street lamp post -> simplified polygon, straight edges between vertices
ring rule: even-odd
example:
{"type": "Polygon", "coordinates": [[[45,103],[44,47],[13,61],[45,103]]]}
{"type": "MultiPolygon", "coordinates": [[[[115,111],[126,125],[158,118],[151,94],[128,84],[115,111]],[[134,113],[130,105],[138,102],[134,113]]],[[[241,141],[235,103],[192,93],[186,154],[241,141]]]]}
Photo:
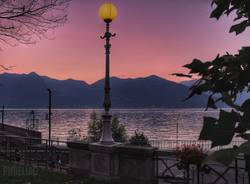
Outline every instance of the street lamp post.
{"type": "Polygon", "coordinates": [[[2,124],[2,129],[4,129],[4,116],[5,110],[5,106],[3,104],[1,112],[2,114],[1,119],[2,117],[2,122],[1,120],[2,124]]]}
{"type": "Polygon", "coordinates": [[[48,114],[49,128],[49,150],[51,147],[51,113],[52,115],[51,110],[52,106],[51,103],[51,99],[52,93],[51,89],[46,89],[48,90],[49,98],[48,114]]]}
{"type": "Polygon", "coordinates": [[[112,137],[111,124],[111,120],[112,116],[110,114],[111,101],[110,96],[110,50],[111,46],[110,42],[110,38],[115,36],[117,34],[114,34],[110,33],[109,29],[110,27],[110,23],[116,18],[117,14],[117,10],[115,6],[113,4],[109,3],[105,3],[100,7],[99,11],[99,15],[102,20],[106,23],[106,31],[104,35],[105,36],[101,36],[101,39],[105,39],[106,42],[105,47],[106,60],[105,69],[105,80],[104,93],[105,91],[104,98],[104,104],[103,102],[104,109],[104,113],[102,117],[103,123],[103,129],[102,133],[101,142],[103,144],[113,144],[114,142],[112,137]]]}

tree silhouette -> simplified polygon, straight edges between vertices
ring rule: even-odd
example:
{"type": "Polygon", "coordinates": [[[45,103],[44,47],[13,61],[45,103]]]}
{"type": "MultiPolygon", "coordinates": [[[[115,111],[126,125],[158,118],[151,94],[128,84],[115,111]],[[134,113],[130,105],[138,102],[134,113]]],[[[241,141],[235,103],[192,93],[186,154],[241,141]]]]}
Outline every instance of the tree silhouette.
{"type": "MultiPolygon", "coordinates": [[[[227,149],[215,152],[208,157],[206,161],[213,160],[226,164],[230,164],[239,153],[244,153],[245,155],[249,178],[250,178],[250,152],[250,136],[249,132],[250,128],[250,99],[245,100],[242,104],[237,104],[236,101],[238,96],[245,91],[250,92],[250,47],[243,47],[238,54],[233,55],[228,53],[222,56],[217,56],[213,61],[202,61],[198,59],[194,59],[191,63],[183,66],[189,70],[188,76],[193,75],[198,76],[198,79],[190,89],[191,92],[188,98],[205,93],[210,95],[207,102],[207,108],[218,109],[218,102],[227,104],[231,109],[231,111],[220,110],[219,118],[209,117],[204,117],[203,127],[199,139],[204,140],[210,140],[212,143],[212,147],[230,144],[233,138],[237,136],[246,140],[247,141],[237,148],[227,149]]],[[[250,0],[213,0],[214,9],[212,12],[210,17],[218,19],[225,14],[228,15],[236,13],[234,21],[238,22],[232,26],[229,32],[235,32],[237,35],[244,32],[249,25],[250,17],[250,0]]],[[[187,74],[179,74],[176,76],[184,76],[187,74]]]]}
{"type": "Polygon", "coordinates": [[[15,45],[18,43],[28,44],[35,43],[39,39],[43,37],[47,37],[48,30],[54,29],[63,24],[67,21],[67,14],[66,10],[71,0],[0,0],[0,41],[11,45],[15,45]]]}
{"type": "Polygon", "coordinates": [[[249,17],[250,19],[250,1],[248,0],[212,0],[212,5],[215,5],[215,8],[209,17],[218,19],[224,15],[229,15],[235,13],[235,16],[234,21],[237,22],[237,23],[233,25],[230,29],[230,32],[235,32],[237,35],[241,33],[249,26],[250,26],[249,17]]]}

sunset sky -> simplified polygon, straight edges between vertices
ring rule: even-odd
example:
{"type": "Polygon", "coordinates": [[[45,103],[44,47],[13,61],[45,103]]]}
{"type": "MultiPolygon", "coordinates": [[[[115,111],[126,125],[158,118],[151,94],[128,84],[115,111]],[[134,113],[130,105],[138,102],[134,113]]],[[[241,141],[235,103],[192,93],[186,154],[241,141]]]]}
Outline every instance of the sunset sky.
{"type": "MultiPolygon", "coordinates": [[[[111,31],[117,33],[117,37],[112,39],[111,56],[111,75],[123,78],[133,77],[142,77],[154,74],[170,80],[180,81],[169,74],[184,71],[182,65],[192,61],[193,57],[203,60],[209,60],[214,58],[218,53],[223,54],[227,51],[231,53],[236,53],[241,46],[250,45],[249,30],[238,36],[227,33],[233,20],[225,17],[219,21],[208,18],[212,9],[210,0],[112,0],[118,9],[118,17],[112,24],[111,31]]],[[[69,16],[69,22],[62,27],[58,28],[54,33],[49,35],[50,39],[44,39],[33,45],[19,45],[15,47],[1,45],[2,49],[0,52],[0,63],[7,66],[14,65],[13,73],[29,73],[34,71],[41,75],[46,75],[53,78],[62,79],[72,78],[87,81],[85,82],[92,83],[104,76],[104,41],[99,38],[104,32],[104,23],[98,18],[98,8],[105,1],[99,0],[74,0],[68,10],[69,16]]]]}

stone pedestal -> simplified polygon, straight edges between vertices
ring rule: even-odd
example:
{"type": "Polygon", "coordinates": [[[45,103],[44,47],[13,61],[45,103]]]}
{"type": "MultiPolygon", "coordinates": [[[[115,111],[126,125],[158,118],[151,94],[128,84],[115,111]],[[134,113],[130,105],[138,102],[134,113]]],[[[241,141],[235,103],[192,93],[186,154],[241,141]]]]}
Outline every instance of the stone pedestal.
{"type": "Polygon", "coordinates": [[[90,173],[91,153],[90,155],[89,147],[88,143],[78,142],[68,142],[67,145],[69,149],[69,163],[70,167],[69,172],[75,175],[77,175],[83,177],[89,177],[90,173]]]}
{"type": "Polygon", "coordinates": [[[142,147],[119,144],[106,145],[98,143],[86,143],[68,142],[69,152],[69,162],[72,174],[81,176],[86,178],[89,177],[95,180],[104,181],[108,183],[131,184],[152,184],[157,183],[155,162],[154,158],[155,154],[155,148],[147,147],[142,147]]]}
{"type": "Polygon", "coordinates": [[[119,178],[120,184],[153,184],[157,183],[155,162],[154,160],[155,148],[149,147],[132,146],[126,145],[122,145],[118,147],[119,159],[119,178]]]}
{"type": "Polygon", "coordinates": [[[112,183],[118,182],[119,178],[119,158],[117,154],[117,146],[121,145],[117,143],[110,145],[105,145],[98,143],[92,143],[90,144],[89,145],[89,150],[91,153],[91,160],[90,177],[96,180],[106,181],[112,183]]]}

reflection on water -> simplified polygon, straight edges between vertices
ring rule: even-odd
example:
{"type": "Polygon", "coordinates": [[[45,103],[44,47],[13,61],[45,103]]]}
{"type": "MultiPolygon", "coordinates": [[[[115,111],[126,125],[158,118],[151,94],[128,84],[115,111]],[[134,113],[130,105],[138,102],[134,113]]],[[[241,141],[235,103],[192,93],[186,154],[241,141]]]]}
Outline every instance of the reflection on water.
{"type": "MultiPolygon", "coordinates": [[[[113,110],[112,114],[119,117],[121,123],[125,125],[130,136],[137,129],[144,132],[151,139],[176,139],[177,135],[177,124],[178,126],[178,135],[179,139],[183,139],[192,140],[197,139],[202,126],[203,116],[218,116],[218,111],[204,111],[204,109],[128,109],[121,109],[117,110],[113,110]]],[[[58,137],[61,141],[67,139],[68,131],[73,128],[79,128],[83,131],[83,136],[87,134],[87,125],[89,121],[90,115],[93,111],[97,112],[100,116],[102,114],[102,110],[97,110],[87,109],[81,110],[75,109],[65,110],[59,109],[61,110],[53,110],[52,123],[52,135],[54,139],[58,137]]],[[[5,121],[8,124],[17,125],[15,126],[25,127],[26,118],[30,118],[30,110],[6,110],[5,121]]],[[[46,116],[47,110],[35,110],[36,118],[39,119],[39,129],[42,133],[43,138],[48,138],[48,121],[46,120],[46,116]]]]}

